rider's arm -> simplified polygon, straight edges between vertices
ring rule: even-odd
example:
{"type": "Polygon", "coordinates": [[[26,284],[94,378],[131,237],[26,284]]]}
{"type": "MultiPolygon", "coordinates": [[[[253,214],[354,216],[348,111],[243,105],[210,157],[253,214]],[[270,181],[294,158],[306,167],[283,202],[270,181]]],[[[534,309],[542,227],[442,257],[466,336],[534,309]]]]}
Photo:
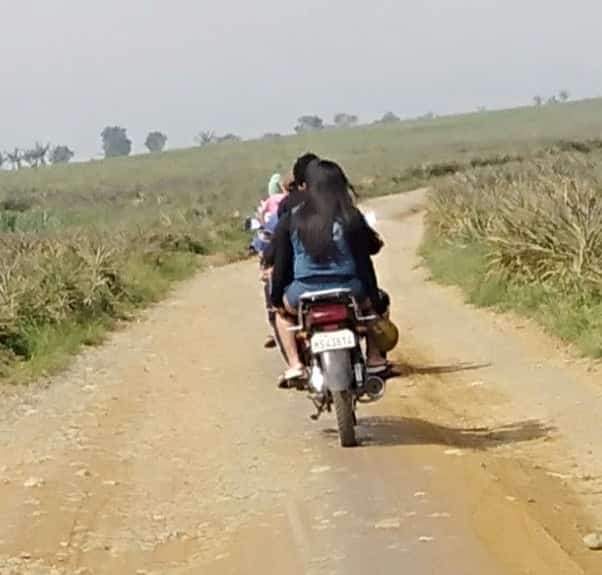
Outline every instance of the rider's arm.
{"type": "Polygon", "coordinates": [[[364,241],[368,252],[370,256],[378,254],[384,245],[383,241],[379,234],[367,223],[365,219],[362,214],[363,227],[363,231],[364,241]]]}
{"type": "Polygon", "coordinates": [[[278,208],[277,213],[279,219],[281,219],[285,214],[288,210],[288,204],[290,197],[291,196],[288,196],[283,199],[283,201],[279,204],[278,208]]]}
{"type": "Polygon", "coordinates": [[[375,311],[382,316],[386,311],[387,305],[383,298],[378,286],[377,278],[371,257],[365,252],[356,256],[356,270],[358,278],[362,283],[365,289],[369,299],[375,311]]]}
{"type": "Polygon", "coordinates": [[[367,223],[362,215],[358,210],[356,219],[348,231],[348,240],[356,265],[357,278],[361,281],[374,308],[377,313],[382,314],[386,309],[386,305],[382,300],[374,267],[371,257],[380,251],[384,244],[380,237],[367,223]]]}
{"type": "Polygon", "coordinates": [[[362,250],[366,250],[370,256],[377,255],[385,244],[379,234],[368,224],[363,214],[358,210],[356,209],[355,218],[351,225],[352,231],[352,241],[360,246],[362,250]]]}
{"type": "Polygon", "coordinates": [[[278,219],[275,229],[273,231],[272,238],[263,252],[262,257],[262,266],[267,269],[273,268],[275,256],[275,246],[284,241],[283,236],[288,233],[287,228],[288,224],[285,217],[283,217],[278,219]]]}
{"type": "Polygon", "coordinates": [[[279,223],[272,241],[271,254],[271,258],[273,265],[271,297],[273,305],[280,308],[283,307],[283,298],[286,287],[291,283],[293,276],[293,252],[290,237],[290,214],[287,214],[279,223]]]}

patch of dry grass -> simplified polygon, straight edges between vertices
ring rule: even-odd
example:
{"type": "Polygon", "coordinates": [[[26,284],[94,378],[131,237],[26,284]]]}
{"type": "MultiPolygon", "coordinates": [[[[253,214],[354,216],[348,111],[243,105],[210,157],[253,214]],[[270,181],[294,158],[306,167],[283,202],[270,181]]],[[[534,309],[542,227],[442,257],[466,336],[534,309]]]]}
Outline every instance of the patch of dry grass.
{"type": "Polygon", "coordinates": [[[512,308],[537,317],[547,328],[569,341],[576,342],[583,351],[593,356],[602,356],[602,157],[567,154],[569,153],[496,169],[483,169],[457,175],[438,185],[432,194],[427,220],[431,237],[425,248],[425,255],[440,279],[463,285],[475,303],[512,308]],[[455,277],[453,266],[468,269],[464,278],[455,277]],[[446,266],[442,252],[451,260],[446,266]]]}

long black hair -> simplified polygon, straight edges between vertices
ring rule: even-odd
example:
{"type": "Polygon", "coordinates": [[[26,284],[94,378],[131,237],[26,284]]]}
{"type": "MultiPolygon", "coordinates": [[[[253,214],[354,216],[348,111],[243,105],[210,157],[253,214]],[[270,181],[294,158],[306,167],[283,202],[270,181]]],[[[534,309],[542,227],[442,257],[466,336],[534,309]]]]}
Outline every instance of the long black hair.
{"type": "Polygon", "coordinates": [[[293,181],[289,190],[290,192],[297,191],[306,183],[306,174],[308,166],[313,162],[320,159],[315,153],[308,152],[297,158],[293,167],[293,181]]]}
{"type": "Polygon", "coordinates": [[[324,262],[336,256],[336,247],[333,237],[333,228],[335,221],[340,223],[346,233],[350,232],[357,221],[357,210],[354,205],[352,194],[353,188],[341,167],[334,162],[326,160],[314,160],[308,166],[305,174],[308,187],[304,201],[294,217],[294,224],[299,234],[300,239],[310,256],[318,262],[324,262]]]}

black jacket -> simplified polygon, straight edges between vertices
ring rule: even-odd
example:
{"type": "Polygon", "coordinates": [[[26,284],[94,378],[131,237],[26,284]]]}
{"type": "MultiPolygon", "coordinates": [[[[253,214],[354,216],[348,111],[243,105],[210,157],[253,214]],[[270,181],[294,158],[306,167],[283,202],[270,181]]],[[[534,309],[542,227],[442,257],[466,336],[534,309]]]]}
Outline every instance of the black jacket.
{"type": "Polygon", "coordinates": [[[289,193],[281,202],[278,208],[278,217],[281,218],[288,213],[295,207],[303,202],[304,198],[304,192],[300,191],[295,185],[289,192],[289,193]]]}
{"type": "MultiPolygon", "coordinates": [[[[349,227],[352,232],[346,234],[346,238],[355,261],[357,274],[376,312],[382,315],[386,310],[386,304],[379,289],[375,271],[371,256],[376,255],[384,245],[381,238],[367,223],[358,209],[354,215],[354,220],[349,227]]],[[[293,282],[294,257],[291,239],[292,213],[289,211],[282,216],[271,243],[269,267],[273,267],[271,296],[273,305],[277,307],[282,307],[285,288],[293,282]]]]}

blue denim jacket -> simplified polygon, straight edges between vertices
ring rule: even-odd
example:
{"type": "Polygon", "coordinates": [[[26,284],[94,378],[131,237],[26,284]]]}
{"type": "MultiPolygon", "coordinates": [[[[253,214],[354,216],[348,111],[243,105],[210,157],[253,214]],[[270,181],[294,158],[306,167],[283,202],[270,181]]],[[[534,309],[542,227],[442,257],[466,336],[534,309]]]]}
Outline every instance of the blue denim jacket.
{"type": "Polygon", "coordinates": [[[294,255],[294,280],[322,279],[330,277],[335,277],[349,279],[353,278],[357,275],[355,262],[349,246],[345,238],[343,227],[339,222],[334,222],[332,235],[336,248],[336,255],[324,262],[316,262],[306,250],[300,238],[297,230],[292,230],[291,239],[294,255]]]}

